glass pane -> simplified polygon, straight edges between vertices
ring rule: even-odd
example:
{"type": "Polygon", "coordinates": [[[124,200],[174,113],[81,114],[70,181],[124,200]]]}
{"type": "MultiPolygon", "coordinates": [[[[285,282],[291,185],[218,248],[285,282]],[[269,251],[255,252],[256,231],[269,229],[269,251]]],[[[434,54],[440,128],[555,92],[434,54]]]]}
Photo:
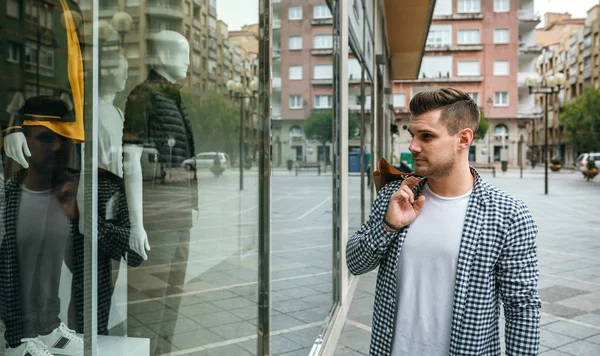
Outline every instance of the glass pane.
{"type": "Polygon", "coordinates": [[[294,351],[308,355],[330,311],[332,303],[332,247],[331,156],[333,152],[331,147],[332,97],[333,93],[332,76],[333,53],[329,38],[315,35],[332,35],[332,19],[329,13],[316,5],[327,6],[324,0],[309,1],[300,7],[284,1],[273,1],[272,124],[272,163],[273,167],[271,211],[272,235],[271,275],[272,325],[272,355],[278,355],[294,351]],[[300,37],[305,45],[299,50],[290,52],[287,45],[289,32],[300,37]]]}
{"type": "Polygon", "coordinates": [[[99,50],[99,96],[97,100],[98,124],[98,163],[99,169],[98,210],[98,333],[113,346],[147,344],[133,353],[123,348],[112,354],[159,355],[175,352],[189,355],[205,349],[208,353],[245,355],[256,352],[258,251],[258,83],[258,0],[253,1],[141,0],[128,2],[108,1],[100,3],[100,43],[95,44],[99,50]],[[103,243],[114,237],[119,236],[118,246],[103,243]],[[104,183],[105,175],[121,185],[114,186],[104,183]],[[108,194],[119,187],[118,195],[108,194]],[[112,226],[118,234],[102,226],[112,226]]]}

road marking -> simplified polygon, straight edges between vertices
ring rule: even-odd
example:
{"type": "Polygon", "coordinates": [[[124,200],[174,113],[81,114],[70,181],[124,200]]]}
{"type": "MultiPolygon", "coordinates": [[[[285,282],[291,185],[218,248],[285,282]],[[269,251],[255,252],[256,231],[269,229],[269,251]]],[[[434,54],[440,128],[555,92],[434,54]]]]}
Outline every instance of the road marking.
{"type": "MultiPolygon", "coordinates": [[[[185,355],[196,352],[235,344],[256,339],[258,335],[255,334],[251,335],[234,339],[226,340],[219,342],[196,347],[163,354],[158,356],[174,356],[185,355]]],[[[322,326],[324,322],[316,322],[297,326],[287,329],[283,329],[271,332],[270,335],[280,335],[303,330],[318,326],[322,326]]]]}
{"type": "Polygon", "coordinates": [[[348,324],[356,327],[362,330],[366,331],[370,333],[372,332],[372,328],[364,324],[354,321],[350,319],[347,319],[346,322],[348,324]]]}
{"type": "MultiPolygon", "coordinates": [[[[149,298],[140,300],[130,301],[126,303],[130,305],[139,304],[149,302],[166,300],[166,299],[183,297],[218,291],[220,291],[234,288],[255,285],[259,282],[247,282],[243,283],[218,287],[196,291],[173,294],[167,296],[161,297],[149,298]]],[[[292,277],[288,277],[276,279],[271,280],[271,283],[276,282],[293,280],[306,278],[310,278],[323,275],[328,275],[332,273],[332,271],[326,271],[317,273],[299,276],[292,277]]]]}
{"type": "Polygon", "coordinates": [[[319,208],[327,202],[333,197],[331,196],[329,196],[329,197],[302,215],[296,218],[297,221],[301,220],[319,208]]]}

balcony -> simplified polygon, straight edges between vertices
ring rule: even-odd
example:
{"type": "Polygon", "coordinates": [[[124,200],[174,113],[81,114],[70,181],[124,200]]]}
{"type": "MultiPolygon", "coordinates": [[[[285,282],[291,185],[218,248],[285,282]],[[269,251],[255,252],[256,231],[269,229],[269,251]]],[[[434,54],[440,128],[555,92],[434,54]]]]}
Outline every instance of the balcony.
{"type": "Polygon", "coordinates": [[[314,56],[326,56],[333,55],[333,48],[314,48],[312,49],[311,50],[311,54],[314,56]]]}
{"type": "Polygon", "coordinates": [[[291,144],[303,144],[305,141],[304,135],[290,135],[290,138],[291,144]]]}
{"type": "Polygon", "coordinates": [[[311,82],[312,85],[332,85],[333,83],[333,79],[331,78],[327,79],[312,79],[311,82]]]}
{"type": "Polygon", "coordinates": [[[398,80],[399,83],[413,84],[432,83],[469,83],[482,82],[484,78],[483,76],[469,76],[451,77],[445,76],[439,77],[430,77],[420,78],[413,80],[398,80]]]}
{"type": "Polygon", "coordinates": [[[429,52],[449,51],[456,52],[460,52],[479,51],[483,50],[483,45],[479,44],[462,44],[458,45],[427,45],[424,51],[429,52]]]}
{"type": "Polygon", "coordinates": [[[216,81],[217,75],[214,71],[209,71],[208,76],[209,80],[214,81],[216,81]]]}
{"type": "Polygon", "coordinates": [[[541,54],[542,50],[541,46],[538,44],[532,44],[523,42],[519,42],[519,46],[518,51],[519,49],[519,54],[526,54],[537,55],[541,54]]]}
{"type": "Polygon", "coordinates": [[[272,28],[275,29],[280,29],[281,27],[281,20],[277,18],[274,18],[272,21],[272,28]]]}
{"type": "Polygon", "coordinates": [[[312,23],[313,26],[320,26],[333,25],[333,18],[331,17],[329,18],[313,18],[312,23]]]}
{"type": "Polygon", "coordinates": [[[520,118],[539,118],[542,116],[543,112],[542,108],[540,106],[528,104],[519,104],[518,107],[517,117],[520,118]]]}
{"type": "Polygon", "coordinates": [[[146,6],[146,14],[149,15],[159,17],[164,17],[176,19],[184,19],[184,14],[181,8],[175,4],[157,3],[148,3],[146,6]]]}
{"type": "Polygon", "coordinates": [[[586,79],[590,78],[592,75],[592,65],[590,64],[586,66],[585,67],[583,71],[583,78],[586,79]]]}
{"type": "Polygon", "coordinates": [[[216,28],[212,27],[210,27],[209,30],[209,35],[210,37],[217,38],[216,28]]]}
{"type": "Polygon", "coordinates": [[[217,58],[217,54],[215,50],[209,50],[208,52],[208,56],[211,60],[212,59],[216,60],[217,58]]]}
{"type": "Polygon", "coordinates": [[[592,47],[587,47],[589,48],[584,49],[583,53],[583,57],[585,58],[590,57],[592,53],[591,48],[592,47]]]}
{"type": "Polygon", "coordinates": [[[282,84],[282,81],[280,77],[273,77],[272,80],[272,85],[273,89],[280,89],[282,84]]]}
{"type": "Polygon", "coordinates": [[[216,18],[217,16],[217,8],[214,6],[209,6],[209,15],[216,18]]]}
{"type": "Polygon", "coordinates": [[[193,19],[193,25],[195,28],[202,29],[202,25],[200,20],[196,19],[193,19]]]}
{"type": "Polygon", "coordinates": [[[479,12],[476,12],[472,13],[457,13],[449,15],[435,15],[431,18],[434,20],[479,20],[484,18],[483,14],[479,12]]]}
{"type": "Polygon", "coordinates": [[[540,16],[533,11],[531,10],[520,10],[519,9],[518,14],[519,21],[526,22],[535,22],[536,24],[540,22],[541,20],[540,16]]]}

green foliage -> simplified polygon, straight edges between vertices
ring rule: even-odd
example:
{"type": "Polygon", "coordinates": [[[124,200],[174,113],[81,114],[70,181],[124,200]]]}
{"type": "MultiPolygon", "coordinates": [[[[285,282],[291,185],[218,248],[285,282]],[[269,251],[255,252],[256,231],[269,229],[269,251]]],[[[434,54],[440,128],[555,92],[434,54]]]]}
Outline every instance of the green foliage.
{"type": "Polygon", "coordinates": [[[575,100],[564,105],[560,115],[560,120],[564,127],[565,139],[574,149],[577,153],[592,152],[596,152],[600,150],[600,89],[589,88],[584,90],[583,94],[575,100]]]}
{"type": "Polygon", "coordinates": [[[196,149],[196,152],[212,151],[225,152],[230,154],[234,153],[238,138],[240,114],[239,108],[234,105],[234,103],[217,93],[206,93],[201,97],[194,93],[181,91],[182,99],[187,108],[193,131],[196,149]]]}
{"type": "MultiPolygon", "coordinates": [[[[328,142],[331,142],[333,137],[333,110],[315,110],[306,120],[304,126],[304,131],[307,138],[313,140],[317,141],[324,145],[328,142]]],[[[350,112],[348,113],[349,121],[348,125],[349,131],[349,138],[355,138],[359,133],[359,124],[356,116],[350,112]]]]}
{"type": "Polygon", "coordinates": [[[480,112],[480,120],[478,129],[476,133],[475,134],[475,139],[481,139],[485,138],[485,134],[486,135],[489,128],[489,123],[483,112],[480,112]]]}

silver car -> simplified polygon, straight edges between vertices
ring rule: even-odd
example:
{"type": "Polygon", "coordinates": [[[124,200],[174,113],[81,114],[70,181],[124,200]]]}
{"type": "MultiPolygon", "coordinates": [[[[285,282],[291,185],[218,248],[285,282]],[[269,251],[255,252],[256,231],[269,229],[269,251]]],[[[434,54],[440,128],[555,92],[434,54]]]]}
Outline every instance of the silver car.
{"type": "Polygon", "coordinates": [[[585,169],[589,157],[591,156],[594,161],[595,161],[596,167],[600,168],[600,153],[582,153],[584,154],[580,154],[575,163],[576,164],[576,168],[579,172],[585,169]]]}
{"type": "Polygon", "coordinates": [[[202,152],[197,154],[195,158],[191,158],[183,161],[180,165],[187,170],[191,170],[195,166],[197,170],[205,169],[209,169],[213,167],[216,158],[218,157],[222,171],[228,167],[230,161],[228,155],[222,152],[202,152]]]}

